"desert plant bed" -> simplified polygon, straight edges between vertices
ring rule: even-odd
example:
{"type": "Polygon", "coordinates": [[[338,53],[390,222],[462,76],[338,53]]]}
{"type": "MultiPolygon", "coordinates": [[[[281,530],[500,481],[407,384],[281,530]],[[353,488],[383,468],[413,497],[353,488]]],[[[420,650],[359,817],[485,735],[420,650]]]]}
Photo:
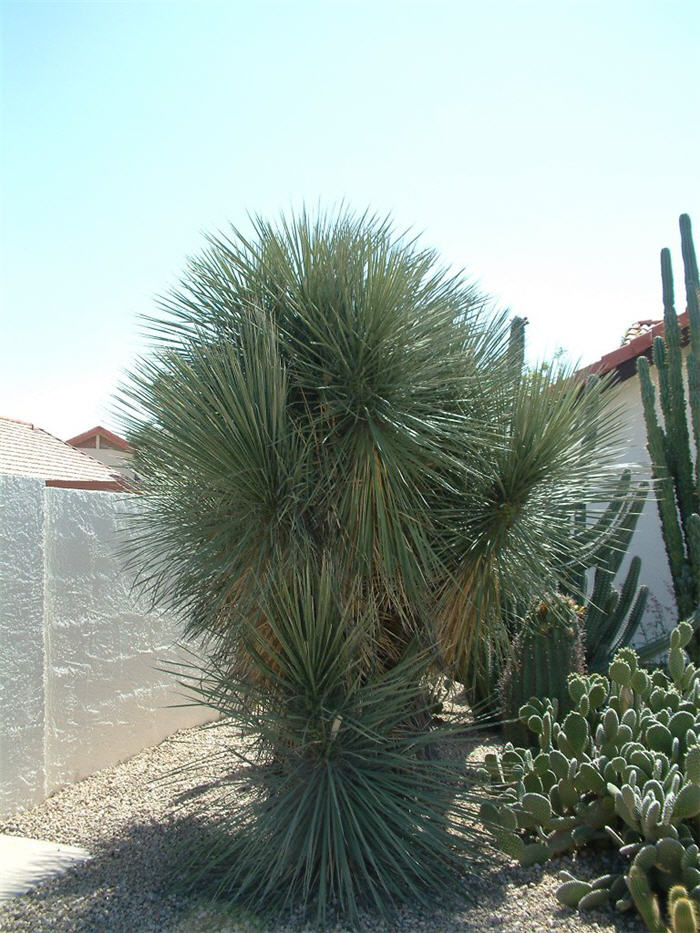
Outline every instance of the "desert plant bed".
{"type": "MultiPolygon", "coordinates": [[[[100,930],[114,933],[182,933],[295,929],[312,929],[290,917],[285,925],[265,926],[255,916],[174,892],[171,873],[181,850],[196,842],[200,817],[217,802],[224,782],[236,781],[241,799],[246,795],[246,764],[230,754],[233,747],[245,753],[241,739],[226,726],[185,730],[125,762],[68,786],[41,804],[0,823],[1,832],[85,846],[93,856],[92,860],[0,908],[0,931],[74,933],[100,930]],[[228,749],[224,756],[211,758],[224,743],[228,749]],[[197,761],[196,771],[177,771],[197,761]]],[[[480,876],[456,880],[453,904],[436,903],[432,911],[404,909],[388,920],[362,914],[357,929],[383,931],[549,931],[643,931],[637,916],[591,911],[579,915],[559,905],[554,896],[560,871],[573,869],[578,877],[594,877],[609,869],[600,853],[594,857],[562,858],[526,869],[498,853],[491,867],[480,876]]],[[[465,742],[464,754],[475,763],[496,743],[492,734],[473,735],[465,742]]],[[[341,923],[330,928],[336,931],[350,929],[341,923]]]]}

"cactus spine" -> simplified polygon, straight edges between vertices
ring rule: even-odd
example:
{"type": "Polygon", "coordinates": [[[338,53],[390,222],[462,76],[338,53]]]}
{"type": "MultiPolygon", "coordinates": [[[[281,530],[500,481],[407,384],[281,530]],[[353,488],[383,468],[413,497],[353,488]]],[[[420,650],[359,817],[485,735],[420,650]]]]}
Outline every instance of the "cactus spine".
{"type": "MultiPolygon", "coordinates": [[[[690,349],[686,362],[687,381],[696,456],[693,470],[686,406],[681,347],[681,330],[675,309],[673,278],[669,249],[661,250],[661,268],[664,314],[664,338],[656,337],[653,347],[653,360],[657,370],[663,427],[657,415],[655,387],[651,379],[649,361],[643,356],[638,361],[638,365],[652,474],[666,552],[672,577],[676,604],[680,617],[691,616],[700,602],[700,525],[698,485],[700,434],[700,311],[698,305],[698,291],[700,284],[689,216],[681,215],[680,226],[690,338],[690,349]]],[[[698,642],[695,638],[693,653],[698,658],[698,642]]]]}
{"type": "Polygon", "coordinates": [[[653,893],[646,875],[638,866],[633,864],[627,878],[627,884],[634,903],[650,933],[698,933],[698,913],[696,904],[682,885],[674,885],[670,890],[668,896],[668,910],[670,926],[666,926],[662,919],[657,895],[653,893]]]}
{"type": "Polygon", "coordinates": [[[669,896],[669,913],[672,933],[698,933],[699,920],[696,903],[691,899],[683,886],[678,885],[670,889],[669,896]]]}
{"type": "Polygon", "coordinates": [[[634,903],[648,930],[652,933],[666,933],[667,929],[662,920],[658,897],[653,893],[646,874],[636,865],[632,865],[627,878],[627,884],[634,903]]]}

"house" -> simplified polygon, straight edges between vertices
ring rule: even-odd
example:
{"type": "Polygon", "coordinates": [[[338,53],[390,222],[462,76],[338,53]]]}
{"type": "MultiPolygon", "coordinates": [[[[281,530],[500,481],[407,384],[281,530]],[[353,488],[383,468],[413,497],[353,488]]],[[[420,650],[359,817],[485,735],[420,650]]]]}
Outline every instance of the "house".
{"type": "Polygon", "coordinates": [[[108,467],[111,471],[119,474],[129,481],[134,480],[134,475],[131,465],[133,458],[133,449],[125,439],[100,425],[67,440],[66,443],[100,461],[108,467]]]}
{"type": "MultiPolygon", "coordinates": [[[[613,374],[614,387],[614,403],[620,407],[624,424],[626,442],[622,457],[639,476],[650,482],[650,491],[630,544],[622,570],[624,574],[632,556],[639,555],[642,560],[640,581],[649,587],[649,597],[643,623],[646,637],[652,638],[671,627],[677,620],[672,583],[657,508],[651,483],[651,471],[637,362],[643,354],[652,362],[650,372],[658,393],[658,377],[652,358],[652,348],[655,337],[664,335],[663,321],[638,321],[629,328],[621,346],[580,371],[581,376],[613,374]]],[[[688,312],[677,316],[685,340],[687,338],[688,312]]],[[[685,347],[684,358],[688,351],[685,347]]]]}
{"type": "Polygon", "coordinates": [[[0,417],[0,474],[30,477],[44,479],[47,486],[52,486],[98,490],[120,490],[125,488],[124,479],[115,471],[88,454],[69,445],[31,423],[6,417],[0,417]]]}
{"type": "MultiPolygon", "coordinates": [[[[615,350],[608,353],[595,362],[580,370],[579,374],[583,376],[591,374],[604,375],[614,371],[616,384],[624,382],[633,377],[637,379],[637,359],[644,354],[652,361],[652,350],[653,342],[656,336],[663,337],[664,325],[662,320],[641,320],[630,326],[626,333],[621,346],[615,350]]],[[[687,338],[688,318],[688,312],[678,315],[678,322],[685,339],[687,338]]]]}

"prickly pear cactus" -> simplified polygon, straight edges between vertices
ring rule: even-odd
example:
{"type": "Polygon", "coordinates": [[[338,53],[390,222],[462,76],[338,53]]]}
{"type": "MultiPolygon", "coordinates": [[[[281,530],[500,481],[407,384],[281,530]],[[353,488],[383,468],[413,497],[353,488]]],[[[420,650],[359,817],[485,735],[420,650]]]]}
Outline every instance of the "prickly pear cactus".
{"type": "Polygon", "coordinates": [[[699,925],[699,915],[696,901],[691,897],[684,885],[675,885],[669,890],[667,902],[670,925],[666,925],[662,918],[658,896],[652,891],[645,871],[633,863],[627,879],[627,884],[635,906],[642,917],[648,929],[657,933],[697,933],[699,925]]]}
{"type": "Polygon", "coordinates": [[[557,701],[560,710],[565,711],[569,705],[567,679],[569,674],[584,671],[584,656],[579,607],[569,598],[556,593],[537,603],[523,624],[505,668],[500,685],[502,712],[505,720],[516,720],[505,725],[506,738],[514,742],[528,742],[528,732],[517,718],[520,707],[532,697],[548,697],[557,701]]]}
{"type": "Polygon", "coordinates": [[[697,621],[680,623],[671,634],[667,670],[646,671],[631,648],[620,649],[607,674],[571,675],[568,680],[570,711],[561,716],[557,699],[532,699],[519,710],[520,721],[536,739],[537,749],[507,745],[502,753],[487,755],[482,775],[489,795],[481,807],[481,817],[503,851],[525,864],[532,864],[578,848],[613,845],[628,862],[628,870],[587,882],[564,872],[557,896],[562,904],[583,909],[609,904],[622,909],[636,908],[651,930],[667,930],[662,911],[669,915],[669,929],[685,930],[700,910],[700,853],[698,833],[700,813],[700,671],[685,653],[694,635],[697,621]],[[670,896],[675,886],[682,886],[684,893],[670,896]]]}

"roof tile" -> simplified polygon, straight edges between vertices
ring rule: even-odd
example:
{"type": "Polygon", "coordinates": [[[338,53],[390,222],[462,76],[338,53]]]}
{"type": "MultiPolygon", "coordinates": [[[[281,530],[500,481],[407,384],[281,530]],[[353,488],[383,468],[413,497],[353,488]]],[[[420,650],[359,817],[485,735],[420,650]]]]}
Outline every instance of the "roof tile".
{"type": "MultiPolygon", "coordinates": [[[[641,334],[610,353],[604,355],[597,361],[579,370],[578,375],[585,376],[592,374],[603,375],[619,368],[624,364],[634,360],[643,354],[649,352],[656,336],[664,336],[664,325],[663,320],[653,324],[641,334]]],[[[678,315],[678,323],[682,330],[688,327],[688,312],[678,315]]]]}
{"type": "Polygon", "coordinates": [[[83,482],[105,482],[114,483],[115,477],[104,465],[87,454],[68,445],[47,432],[28,423],[0,416],[0,473],[35,477],[53,480],[83,482]]]}

